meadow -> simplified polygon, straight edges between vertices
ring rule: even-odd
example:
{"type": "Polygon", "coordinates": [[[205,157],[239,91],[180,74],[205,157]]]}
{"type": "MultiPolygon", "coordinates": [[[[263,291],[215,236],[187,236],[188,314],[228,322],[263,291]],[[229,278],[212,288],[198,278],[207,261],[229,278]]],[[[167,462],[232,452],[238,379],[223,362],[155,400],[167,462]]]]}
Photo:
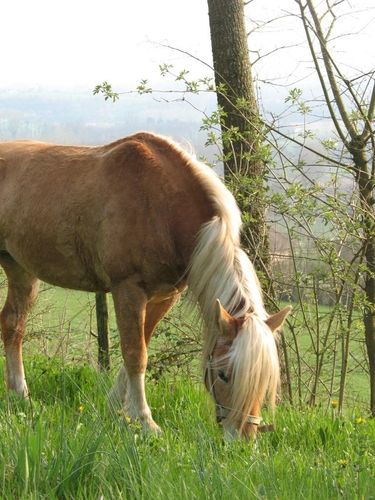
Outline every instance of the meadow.
{"type": "MultiPolygon", "coordinates": [[[[298,409],[280,405],[274,415],[265,413],[264,420],[275,423],[275,432],[260,435],[256,442],[225,441],[221,431],[215,422],[212,402],[202,386],[196,368],[193,376],[164,372],[148,381],[147,394],[155,419],[164,428],[161,436],[144,435],[137,424],[130,423],[123,413],[108,407],[107,395],[119,363],[113,315],[110,329],[114,343],[113,368],[109,374],[98,373],[95,367],[96,349],[93,296],[46,287],[29,322],[30,339],[25,344],[25,365],[31,396],[30,403],[6,393],[3,376],[0,380],[0,497],[5,499],[22,498],[127,499],[172,498],[176,499],[313,498],[375,498],[375,421],[367,418],[363,405],[352,406],[340,417],[336,409],[326,405],[298,409]]],[[[1,373],[4,364],[1,357],[1,373]]]]}

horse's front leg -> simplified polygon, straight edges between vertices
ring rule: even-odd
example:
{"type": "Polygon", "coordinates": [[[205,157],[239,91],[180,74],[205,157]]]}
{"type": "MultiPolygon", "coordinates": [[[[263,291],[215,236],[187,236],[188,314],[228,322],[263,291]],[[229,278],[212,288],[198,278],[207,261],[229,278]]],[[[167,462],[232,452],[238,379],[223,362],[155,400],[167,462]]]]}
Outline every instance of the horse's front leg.
{"type": "Polygon", "coordinates": [[[154,421],[145,396],[145,372],[147,364],[147,349],[144,332],[147,298],[145,291],[139,284],[140,278],[134,277],[118,284],[112,288],[112,292],[120,338],[121,348],[125,366],[121,370],[112,393],[112,398],[125,399],[126,411],[131,419],[140,421],[144,429],[159,433],[160,429],[154,421]]]}

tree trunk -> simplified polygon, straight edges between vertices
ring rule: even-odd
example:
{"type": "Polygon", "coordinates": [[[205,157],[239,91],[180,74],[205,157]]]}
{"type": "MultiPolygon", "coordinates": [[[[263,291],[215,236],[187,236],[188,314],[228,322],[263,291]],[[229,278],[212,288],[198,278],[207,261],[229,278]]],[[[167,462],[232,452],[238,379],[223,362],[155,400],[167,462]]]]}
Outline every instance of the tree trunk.
{"type": "Polygon", "coordinates": [[[372,212],[368,212],[363,216],[368,221],[365,221],[365,226],[369,226],[365,233],[365,254],[367,269],[365,279],[365,285],[366,303],[364,313],[365,338],[369,365],[370,391],[370,410],[373,417],[375,417],[375,258],[374,217],[372,212]]]}
{"type": "Polygon", "coordinates": [[[352,140],[349,146],[349,150],[353,158],[363,214],[364,245],[366,264],[365,287],[366,303],[364,311],[364,317],[365,337],[369,366],[370,390],[370,409],[371,413],[375,418],[375,220],[373,192],[373,181],[369,174],[368,162],[366,154],[366,143],[359,138],[356,140],[352,140]]]}
{"type": "MultiPolygon", "coordinates": [[[[270,262],[268,232],[266,223],[265,188],[264,178],[265,166],[263,157],[262,128],[254,89],[245,23],[243,0],[208,0],[210,30],[218,104],[223,112],[221,124],[224,159],[224,172],[225,178],[235,196],[242,213],[244,222],[243,227],[242,240],[257,270],[263,286],[267,291],[268,296],[272,295],[272,286],[270,278],[270,262]]],[[[282,393],[291,399],[291,383],[286,364],[287,356],[285,338],[278,346],[281,367],[282,393]]]]}
{"type": "MultiPolygon", "coordinates": [[[[373,276],[366,278],[365,291],[366,289],[366,298],[372,307],[367,307],[364,314],[365,335],[368,358],[369,362],[370,380],[370,410],[373,417],[375,417],[375,313],[374,309],[375,299],[375,280],[373,276]]],[[[373,241],[371,247],[372,260],[375,270],[375,249],[373,241]]]]}
{"type": "Polygon", "coordinates": [[[257,269],[268,277],[269,257],[268,237],[265,219],[264,186],[264,163],[260,157],[261,135],[259,116],[253,83],[248,50],[247,34],[245,29],[243,0],[208,0],[210,29],[218,104],[224,113],[221,124],[224,159],[224,171],[226,179],[232,187],[245,219],[244,230],[244,242],[257,269]],[[240,182],[234,183],[233,178],[239,178],[240,182]],[[245,175],[246,183],[241,181],[245,175]]]}
{"type": "Polygon", "coordinates": [[[107,296],[105,292],[99,292],[95,294],[96,300],[96,313],[97,323],[98,345],[98,366],[101,371],[105,371],[109,370],[110,366],[109,342],[108,319],[108,313],[107,296]]]}

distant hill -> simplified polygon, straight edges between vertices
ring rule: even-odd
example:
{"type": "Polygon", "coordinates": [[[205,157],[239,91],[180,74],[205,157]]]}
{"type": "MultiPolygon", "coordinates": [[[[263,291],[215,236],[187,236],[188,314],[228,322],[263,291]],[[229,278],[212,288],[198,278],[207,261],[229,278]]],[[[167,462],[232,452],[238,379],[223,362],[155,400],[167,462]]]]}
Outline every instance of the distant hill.
{"type": "MultiPolygon", "coordinates": [[[[105,102],[102,96],[94,96],[89,91],[56,91],[30,90],[28,91],[0,91],[0,140],[22,139],[27,138],[69,144],[103,144],[140,130],[150,130],[158,133],[172,136],[176,140],[192,144],[198,154],[207,154],[204,145],[206,138],[205,134],[199,131],[203,115],[186,102],[180,101],[167,102],[153,95],[123,95],[117,103],[105,102]]],[[[194,106],[209,114],[215,107],[216,99],[213,94],[189,97],[193,102],[194,106]]]]}
{"type": "MultiPolygon", "coordinates": [[[[191,146],[198,155],[202,155],[212,162],[216,160],[217,149],[213,147],[205,148],[206,134],[200,130],[204,114],[209,115],[216,107],[216,96],[212,93],[203,93],[199,95],[186,95],[185,101],[180,94],[125,94],[120,96],[120,100],[114,103],[107,101],[101,96],[93,96],[91,89],[70,91],[34,89],[32,90],[0,90],[0,140],[25,139],[33,139],[65,144],[83,144],[92,145],[108,143],[140,130],[148,130],[170,136],[184,145],[191,146]]],[[[304,171],[313,179],[326,182],[332,171],[332,167],[318,165],[321,161],[311,152],[304,150],[301,157],[306,163],[304,171]]],[[[300,148],[287,140],[284,144],[284,155],[292,160],[299,157],[300,148]]],[[[273,182],[273,175],[283,175],[282,171],[278,172],[279,156],[275,148],[275,166],[270,168],[274,171],[269,180],[270,189],[278,190],[278,183],[273,182]]],[[[295,135],[300,129],[294,124],[283,123],[283,132],[295,135]]],[[[320,152],[323,148],[317,139],[312,139],[309,144],[320,152]]],[[[292,167],[291,177],[305,182],[304,178],[292,167]]],[[[318,121],[314,127],[325,135],[329,132],[323,123],[320,131],[318,121]]],[[[268,102],[277,108],[281,103],[268,102]]],[[[218,170],[222,171],[222,166],[218,165],[218,170]]],[[[350,181],[347,189],[352,188],[350,181]]]]}

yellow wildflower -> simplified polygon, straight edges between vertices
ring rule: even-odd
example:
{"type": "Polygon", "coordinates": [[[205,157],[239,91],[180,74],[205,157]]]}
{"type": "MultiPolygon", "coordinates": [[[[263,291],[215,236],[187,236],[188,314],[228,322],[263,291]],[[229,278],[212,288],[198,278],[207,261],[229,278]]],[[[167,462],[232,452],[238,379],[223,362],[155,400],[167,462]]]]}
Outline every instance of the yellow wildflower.
{"type": "Polygon", "coordinates": [[[360,416],[356,418],[355,421],[356,424],[361,424],[365,422],[365,419],[360,416]]]}
{"type": "Polygon", "coordinates": [[[84,409],[84,405],[82,404],[80,404],[78,408],[78,412],[81,413],[83,413],[84,409]]]}
{"type": "Polygon", "coordinates": [[[338,408],[338,402],[339,404],[338,400],[332,400],[331,403],[331,407],[334,409],[338,408]]]}

